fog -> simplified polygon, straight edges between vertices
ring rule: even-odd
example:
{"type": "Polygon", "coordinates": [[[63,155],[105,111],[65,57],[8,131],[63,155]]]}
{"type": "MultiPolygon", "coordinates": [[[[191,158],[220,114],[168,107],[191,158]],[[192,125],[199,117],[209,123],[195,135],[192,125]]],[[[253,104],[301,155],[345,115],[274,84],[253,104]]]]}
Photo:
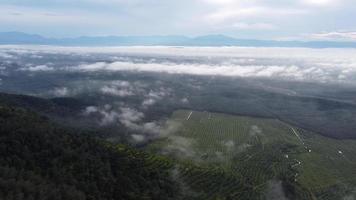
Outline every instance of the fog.
{"type": "MultiPolygon", "coordinates": [[[[122,71],[145,72],[213,76],[268,78],[286,80],[305,81],[323,83],[331,83],[356,84],[356,49],[317,49],[295,48],[254,48],[232,47],[110,47],[105,47],[101,48],[95,47],[61,47],[39,46],[0,46],[0,56],[4,60],[11,62],[17,62],[22,58],[26,58],[26,64],[20,68],[20,70],[32,72],[39,72],[61,70],[89,72],[102,71],[122,71]],[[45,60],[51,55],[57,54],[71,57],[76,56],[80,57],[73,63],[66,63],[61,65],[45,60]],[[34,61],[32,64],[30,60],[34,61]]],[[[116,93],[110,88],[105,88],[106,92],[116,93]]],[[[124,95],[128,92],[124,90],[120,92],[124,95]]]]}
{"type": "MultiPolygon", "coordinates": [[[[344,136],[353,137],[356,97],[355,91],[356,81],[356,49],[266,48],[224,47],[67,47],[42,46],[0,46],[0,85],[2,92],[27,94],[46,98],[73,97],[85,102],[87,108],[82,111],[80,116],[93,119],[99,127],[120,126],[130,130],[132,141],[140,143],[166,134],[174,128],[165,127],[165,122],[176,109],[189,109],[267,117],[277,117],[321,133],[338,137],[344,136]]],[[[250,134],[260,134],[259,127],[253,127],[250,134]]]]}

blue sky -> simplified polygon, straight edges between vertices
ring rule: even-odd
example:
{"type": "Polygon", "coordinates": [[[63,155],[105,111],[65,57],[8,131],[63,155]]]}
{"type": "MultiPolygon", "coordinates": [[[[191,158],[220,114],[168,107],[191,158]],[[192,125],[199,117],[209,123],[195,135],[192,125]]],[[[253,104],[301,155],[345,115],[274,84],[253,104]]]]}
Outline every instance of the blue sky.
{"type": "Polygon", "coordinates": [[[356,0],[0,0],[0,31],[18,31],[41,34],[52,37],[72,37],[84,35],[181,35],[192,36],[212,34],[223,34],[239,38],[271,39],[286,40],[296,39],[301,40],[356,40],[356,0]]]}

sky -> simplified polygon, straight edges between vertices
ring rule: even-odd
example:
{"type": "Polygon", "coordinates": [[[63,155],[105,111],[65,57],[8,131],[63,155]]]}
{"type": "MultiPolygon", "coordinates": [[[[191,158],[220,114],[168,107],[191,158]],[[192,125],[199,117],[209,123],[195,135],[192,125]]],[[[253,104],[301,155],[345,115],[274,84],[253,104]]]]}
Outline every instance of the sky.
{"type": "Polygon", "coordinates": [[[0,0],[0,32],[17,31],[44,35],[50,37],[66,37],[116,35],[178,35],[193,36],[213,34],[222,34],[238,38],[288,40],[331,40],[356,41],[356,0],[74,0],[0,0]]]}

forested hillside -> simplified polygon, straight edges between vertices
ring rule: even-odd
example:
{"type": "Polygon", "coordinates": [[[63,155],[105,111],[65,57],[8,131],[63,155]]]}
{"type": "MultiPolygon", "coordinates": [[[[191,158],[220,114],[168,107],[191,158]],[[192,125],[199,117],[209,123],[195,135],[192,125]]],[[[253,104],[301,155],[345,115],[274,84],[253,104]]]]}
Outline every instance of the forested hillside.
{"type": "MultiPolygon", "coordinates": [[[[203,112],[188,110],[179,110],[173,113],[167,124],[176,124],[178,129],[170,134],[152,141],[147,144],[134,147],[122,144],[123,140],[112,142],[103,136],[105,129],[95,129],[74,127],[52,118],[63,108],[68,108],[67,113],[73,110],[69,106],[74,100],[60,99],[60,103],[34,97],[0,94],[0,200],[156,200],[221,200],[244,199],[266,200],[291,199],[344,199],[355,195],[354,187],[355,183],[355,160],[352,156],[356,153],[354,140],[340,140],[324,137],[275,119],[230,115],[221,113],[203,112]]],[[[120,128],[114,130],[118,134],[124,134],[120,128]]]]}
{"type": "Polygon", "coordinates": [[[121,145],[115,146],[93,138],[83,133],[79,135],[70,130],[62,128],[52,123],[47,119],[27,110],[1,105],[0,111],[0,199],[9,200],[19,200],[23,199],[44,200],[69,199],[73,200],[90,199],[96,200],[107,199],[174,199],[179,192],[170,177],[170,171],[163,165],[152,166],[147,160],[148,155],[121,145]]]}

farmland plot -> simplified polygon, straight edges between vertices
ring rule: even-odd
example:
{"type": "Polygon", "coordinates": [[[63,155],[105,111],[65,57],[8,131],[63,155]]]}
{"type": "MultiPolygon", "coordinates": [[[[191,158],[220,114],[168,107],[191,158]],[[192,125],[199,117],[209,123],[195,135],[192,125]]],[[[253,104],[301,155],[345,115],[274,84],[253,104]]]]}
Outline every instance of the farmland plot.
{"type": "Polygon", "coordinates": [[[163,138],[153,142],[147,146],[148,150],[170,156],[184,164],[185,168],[177,168],[181,177],[188,185],[203,188],[209,188],[208,196],[212,199],[222,198],[227,196],[245,199],[265,199],[270,188],[283,188],[282,194],[287,190],[297,199],[342,199],[353,194],[356,183],[356,156],[356,140],[337,140],[319,135],[288,124],[276,119],[250,117],[244,116],[234,116],[225,114],[182,110],[175,111],[170,120],[180,125],[178,130],[163,138]],[[202,171],[193,173],[189,170],[189,165],[202,166],[202,171]],[[216,181],[216,187],[211,189],[209,185],[213,185],[216,181]],[[191,176],[191,173],[200,175],[191,176]],[[215,177],[212,182],[211,176],[215,177]]]}

